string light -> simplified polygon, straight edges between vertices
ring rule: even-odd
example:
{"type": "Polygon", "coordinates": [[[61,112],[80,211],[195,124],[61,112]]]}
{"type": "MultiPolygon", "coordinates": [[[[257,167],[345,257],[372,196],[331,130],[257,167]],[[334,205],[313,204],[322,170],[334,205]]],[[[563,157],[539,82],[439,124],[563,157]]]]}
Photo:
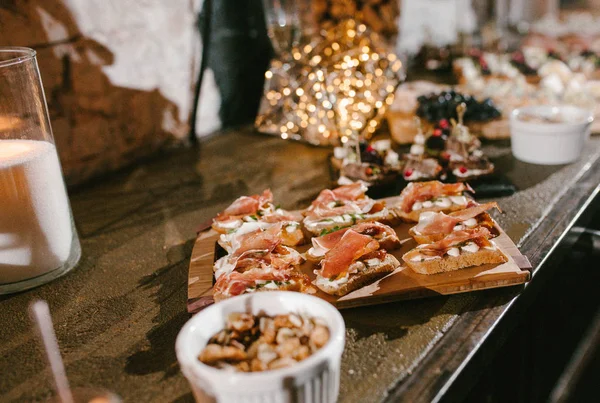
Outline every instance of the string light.
{"type": "Polygon", "coordinates": [[[327,144],[352,143],[360,135],[368,138],[375,132],[388,105],[392,103],[395,90],[402,77],[402,64],[395,54],[389,52],[386,44],[363,24],[358,24],[353,20],[346,20],[324,31],[321,37],[292,51],[292,57],[296,62],[285,64],[280,60],[274,60],[269,71],[265,73],[265,94],[256,122],[257,128],[262,131],[279,135],[283,138],[303,139],[316,144],[327,144]]]}

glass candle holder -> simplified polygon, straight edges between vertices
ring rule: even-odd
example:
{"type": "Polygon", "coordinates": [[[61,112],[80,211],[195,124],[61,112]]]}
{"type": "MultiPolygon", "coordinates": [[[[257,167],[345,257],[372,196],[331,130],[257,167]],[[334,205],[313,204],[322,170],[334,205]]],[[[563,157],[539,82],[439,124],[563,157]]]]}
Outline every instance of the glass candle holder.
{"type": "Polygon", "coordinates": [[[81,253],[80,243],[75,227],[50,124],[46,102],[34,50],[26,48],[6,47],[0,49],[0,295],[25,290],[48,282],[67,272],[78,263],[81,253]]]}

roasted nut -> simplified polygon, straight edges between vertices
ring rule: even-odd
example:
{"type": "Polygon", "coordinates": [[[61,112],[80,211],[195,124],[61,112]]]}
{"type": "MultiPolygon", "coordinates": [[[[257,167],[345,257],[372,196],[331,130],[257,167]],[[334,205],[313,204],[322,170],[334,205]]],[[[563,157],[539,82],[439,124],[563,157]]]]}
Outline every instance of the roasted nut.
{"type": "Polygon", "coordinates": [[[220,369],[242,372],[253,372],[286,367],[306,358],[326,344],[330,336],[326,323],[319,319],[293,314],[279,315],[275,317],[257,316],[241,313],[235,313],[228,316],[225,329],[215,334],[201,353],[198,358],[202,362],[220,369]]]}
{"type": "Polygon", "coordinates": [[[288,367],[296,363],[295,359],[288,357],[284,357],[286,358],[282,358],[272,361],[268,366],[269,369],[275,369],[288,367]]]}
{"type": "Polygon", "coordinates": [[[310,356],[311,355],[311,351],[309,347],[305,345],[300,345],[295,351],[293,355],[293,358],[298,361],[300,361],[310,356]]]}
{"type": "Polygon", "coordinates": [[[199,356],[199,360],[206,364],[211,364],[215,363],[219,361],[240,361],[244,360],[248,357],[245,352],[235,347],[229,346],[222,346],[215,344],[208,344],[204,349],[199,356]]]}
{"type": "Polygon", "coordinates": [[[254,372],[264,371],[264,370],[268,369],[267,365],[262,362],[257,358],[253,358],[250,364],[251,371],[254,372]]]}
{"type": "Polygon", "coordinates": [[[262,342],[261,338],[250,345],[246,352],[249,359],[250,358],[251,359],[256,358],[258,351],[258,347],[262,342]]]}
{"type": "Polygon", "coordinates": [[[277,344],[281,344],[285,342],[287,339],[296,337],[296,332],[295,332],[291,329],[286,327],[282,327],[277,331],[276,342],[277,344]]]}
{"type": "Polygon", "coordinates": [[[230,332],[226,329],[224,329],[213,336],[209,342],[210,343],[214,343],[224,345],[228,344],[230,336],[229,337],[230,332]]]}
{"type": "Polygon", "coordinates": [[[302,321],[299,316],[292,314],[287,315],[277,315],[274,320],[275,328],[280,329],[278,328],[289,327],[287,328],[302,327],[302,321]]]}
{"type": "Polygon", "coordinates": [[[278,354],[277,353],[271,345],[264,343],[263,343],[258,346],[257,355],[258,360],[259,360],[265,364],[267,364],[272,361],[278,358],[278,354]]]}
{"type": "Polygon", "coordinates": [[[274,343],[276,336],[277,332],[275,324],[273,319],[269,318],[261,318],[260,323],[260,327],[264,341],[268,343],[274,343]]]}
{"type": "Polygon", "coordinates": [[[310,336],[310,342],[312,342],[317,348],[321,348],[322,347],[326,344],[329,339],[329,332],[328,328],[320,325],[315,327],[310,336]]]}
{"type": "Polygon", "coordinates": [[[242,361],[235,365],[235,367],[238,371],[245,372],[250,372],[250,365],[248,361],[242,361]]]}
{"type": "Polygon", "coordinates": [[[253,315],[245,313],[232,313],[228,315],[226,326],[240,333],[246,331],[250,330],[254,325],[254,319],[253,315]]]}
{"type": "Polygon", "coordinates": [[[300,340],[297,338],[290,338],[279,344],[275,347],[275,350],[280,357],[294,357],[295,353],[300,346],[300,340]]]}
{"type": "Polygon", "coordinates": [[[246,349],[245,345],[240,342],[236,340],[231,340],[230,345],[239,349],[243,351],[247,350],[246,349]]]}

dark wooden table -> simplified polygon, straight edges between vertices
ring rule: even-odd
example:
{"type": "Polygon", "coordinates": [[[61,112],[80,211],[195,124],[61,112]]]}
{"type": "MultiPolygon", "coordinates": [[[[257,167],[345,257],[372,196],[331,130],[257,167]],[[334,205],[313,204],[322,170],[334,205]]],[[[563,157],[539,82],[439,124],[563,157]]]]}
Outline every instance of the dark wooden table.
{"type": "MultiPolygon", "coordinates": [[[[210,218],[240,195],[258,192],[269,186],[282,206],[290,209],[304,207],[329,181],[326,150],[237,130],[209,138],[197,148],[172,150],[143,163],[71,191],[71,201],[82,242],[83,257],[77,269],[50,284],[19,294],[0,298],[0,401],[39,401],[51,395],[52,380],[27,316],[27,305],[38,297],[49,301],[70,382],[76,386],[102,386],[113,390],[131,402],[183,402],[193,400],[177,364],[173,346],[177,333],[189,316],[186,311],[187,270],[197,224],[210,218]]],[[[495,217],[537,268],[531,283],[525,286],[403,302],[343,311],[347,326],[347,343],[342,365],[340,402],[366,402],[387,400],[428,401],[452,394],[459,396],[469,389],[464,377],[472,377],[498,344],[502,334],[510,331],[543,275],[549,255],[594,195],[600,182],[600,138],[593,138],[580,161],[567,166],[545,167],[520,163],[513,158],[507,143],[488,144],[484,149],[520,190],[515,195],[498,199],[505,213],[495,217]]]]}

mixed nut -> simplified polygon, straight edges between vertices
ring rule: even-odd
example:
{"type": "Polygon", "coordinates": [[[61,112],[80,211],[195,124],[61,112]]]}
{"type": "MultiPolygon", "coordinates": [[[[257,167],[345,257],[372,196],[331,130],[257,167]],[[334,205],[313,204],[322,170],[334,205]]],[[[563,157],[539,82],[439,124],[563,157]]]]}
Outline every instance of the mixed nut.
{"type": "Polygon", "coordinates": [[[212,336],[198,358],[201,362],[216,368],[242,372],[257,372],[282,368],[290,366],[312,355],[328,342],[330,335],[327,325],[320,318],[311,318],[296,314],[277,315],[273,317],[264,315],[257,316],[246,313],[231,313],[227,318],[225,328],[212,336]]]}

